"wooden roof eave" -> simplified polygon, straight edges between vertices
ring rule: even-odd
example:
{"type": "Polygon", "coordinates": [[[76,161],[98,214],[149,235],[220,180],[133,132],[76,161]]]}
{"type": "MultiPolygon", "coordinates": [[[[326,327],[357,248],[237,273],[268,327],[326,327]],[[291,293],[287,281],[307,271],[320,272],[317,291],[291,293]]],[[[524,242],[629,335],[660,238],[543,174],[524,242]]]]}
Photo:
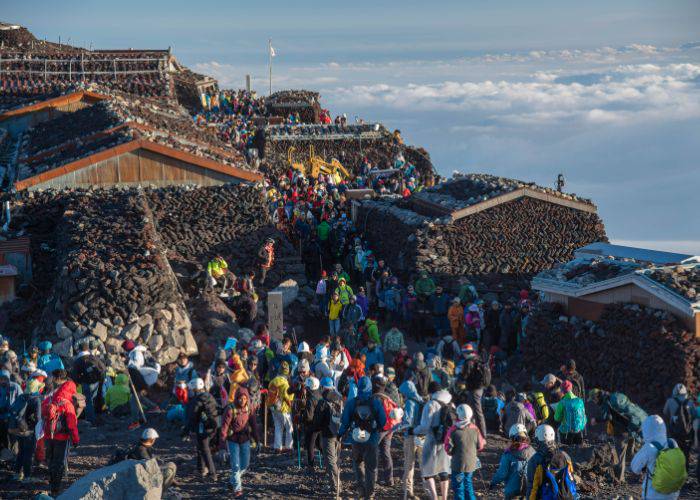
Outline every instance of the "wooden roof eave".
{"type": "Polygon", "coordinates": [[[73,103],[81,100],[86,97],[96,100],[101,100],[108,99],[108,96],[90,91],[78,91],[72,93],[60,96],[22,107],[0,114],[0,121],[2,121],[19,116],[21,116],[42,110],[46,108],[53,108],[73,103]]]}

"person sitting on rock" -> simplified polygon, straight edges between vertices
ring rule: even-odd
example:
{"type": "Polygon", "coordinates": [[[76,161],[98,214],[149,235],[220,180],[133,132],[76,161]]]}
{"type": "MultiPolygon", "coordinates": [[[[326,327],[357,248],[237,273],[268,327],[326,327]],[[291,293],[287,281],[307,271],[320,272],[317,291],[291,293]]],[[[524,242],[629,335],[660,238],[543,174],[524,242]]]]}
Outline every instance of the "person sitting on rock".
{"type": "MultiPolygon", "coordinates": [[[[131,460],[144,460],[157,459],[157,455],[154,451],[153,447],[159,435],[155,429],[148,428],[144,430],[138,443],[128,450],[125,458],[131,460]]],[[[163,492],[173,484],[176,474],[177,468],[173,462],[168,462],[160,466],[161,471],[163,475],[163,492]]]]}
{"type": "Polygon", "coordinates": [[[207,263],[207,273],[209,277],[209,284],[212,288],[221,283],[222,294],[227,290],[229,283],[229,277],[230,273],[227,262],[219,254],[207,263]]]}

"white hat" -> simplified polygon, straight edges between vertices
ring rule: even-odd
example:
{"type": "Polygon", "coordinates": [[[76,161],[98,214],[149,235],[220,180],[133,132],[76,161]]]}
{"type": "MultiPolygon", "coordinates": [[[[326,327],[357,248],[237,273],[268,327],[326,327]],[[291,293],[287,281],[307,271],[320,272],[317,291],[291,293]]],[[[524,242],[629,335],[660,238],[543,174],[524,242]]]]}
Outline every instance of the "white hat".
{"type": "Polygon", "coordinates": [[[471,312],[478,312],[479,310],[479,309],[478,305],[474,304],[473,304],[469,306],[468,310],[471,312]]]}
{"type": "Polygon", "coordinates": [[[550,426],[544,424],[537,427],[535,432],[535,436],[538,441],[543,442],[554,442],[556,437],[554,429],[550,426]]]}
{"type": "Polygon", "coordinates": [[[465,404],[460,404],[456,409],[457,416],[460,421],[465,421],[470,422],[473,416],[473,410],[469,405],[465,404]]]}
{"type": "Polygon", "coordinates": [[[310,352],[310,348],[309,344],[303,341],[299,344],[297,351],[297,353],[299,353],[310,352]]]}
{"type": "Polygon", "coordinates": [[[312,376],[313,377],[308,377],[305,381],[305,385],[309,390],[313,391],[318,390],[320,386],[320,382],[317,378],[312,376]]]}
{"type": "Polygon", "coordinates": [[[204,380],[200,378],[196,378],[191,380],[188,384],[188,388],[191,390],[203,390],[204,388],[204,380]]]}
{"type": "Polygon", "coordinates": [[[353,429],[352,434],[352,438],[354,442],[359,443],[364,443],[368,441],[370,437],[370,434],[366,431],[357,427],[353,429]]]}
{"type": "Polygon", "coordinates": [[[325,345],[321,344],[316,348],[315,356],[315,360],[320,361],[325,360],[329,358],[329,354],[328,349],[325,345]]]}
{"type": "Polygon", "coordinates": [[[683,384],[679,383],[674,386],[673,392],[673,396],[687,396],[688,391],[687,390],[686,386],[683,384]]]}
{"type": "Polygon", "coordinates": [[[522,434],[527,435],[527,430],[524,424],[520,423],[513,424],[510,428],[508,435],[511,438],[517,437],[517,436],[522,434]]]}
{"type": "Polygon", "coordinates": [[[540,384],[545,386],[556,383],[556,379],[555,375],[551,374],[547,374],[540,382],[540,384]]]}
{"type": "Polygon", "coordinates": [[[155,429],[151,428],[146,428],[143,432],[140,439],[145,440],[155,439],[159,438],[159,435],[155,429]]]}

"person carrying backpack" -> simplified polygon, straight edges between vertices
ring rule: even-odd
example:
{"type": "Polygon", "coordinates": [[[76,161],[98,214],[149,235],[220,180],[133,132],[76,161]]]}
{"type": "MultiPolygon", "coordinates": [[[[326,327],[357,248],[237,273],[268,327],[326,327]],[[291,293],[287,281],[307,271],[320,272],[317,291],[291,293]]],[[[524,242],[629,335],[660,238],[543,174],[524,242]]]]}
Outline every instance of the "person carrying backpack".
{"type": "Polygon", "coordinates": [[[322,398],[320,387],[320,380],[312,376],[305,379],[305,390],[304,405],[301,409],[300,422],[304,439],[304,445],[306,450],[307,460],[307,471],[314,474],[314,461],[316,450],[321,448],[320,439],[320,432],[313,426],[316,411],[322,398]]]}
{"type": "Polygon", "coordinates": [[[642,500],[674,500],[678,498],[680,490],[687,478],[685,455],[674,440],[667,438],[666,427],[661,417],[657,415],[649,415],[642,424],[642,435],[644,443],[640,450],[633,457],[630,468],[634,474],[643,474],[641,495],[642,500]]]}
{"type": "Polygon", "coordinates": [[[350,431],[352,446],[352,458],[358,496],[365,499],[370,499],[374,497],[378,459],[379,436],[386,423],[386,418],[384,408],[380,400],[372,397],[372,383],[367,376],[360,378],[358,385],[358,396],[348,401],[343,411],[338,437],[341,439],[350,431]]]}
{"type": "Polygon", "coordinates": [[[451,455],[451,481],[455,500],[476,499],[473,487],[472,478],[474,472],[478,467],[477,452],[483,450],[486,441],[478,429],[471,421],[473,413],[469,405],[463,404],[458,406],[456,410],[457,420],[448,430],[444,440],[444,446],[447,453],[451,455]]]}
{"type": "Polygon", "coordinates": [[[498,391],[495,385],[491,385],[487,388],[486,393],[482,399],[482,405],[488,433],[500,434],[502,429],[501,413],[505,406],[505,401],[499,396],[498,391]]]}
{"type": "Polygon", "coordinates": [[[343,412],[343,398],[335,389],[332,378],[326,377],[320,381],[322,398],[317,407],[314,416],[313,428],[320,432],[323,460],[331,488],[337,498],[340,494],[341,488],[338,465],[338,456],[340,449],[340,443],[338,438],[343,412]]]}
{"type": "MultiPolygon", "coordinates": [[[[154,445],[159,436],[158,432],[152,428],[146,428],[142,433],[139,441],[129,448],[120,448],[115,451],[109,464],[112,465],[120,462],[124,460],[144,460],[157,459],[157,455],[154,451],[154,445]]],[[[173,483],[176,475],[177,467],[172,461],[159,466],[163,476],[163,491],[167,490],[173,483]]]]}
{"type": "Polygon", "coordinates": [[[420,424],[412,430],[415,436],[425,436],[421,459],[421,473],[430,496],[432,500],[440,498],[446,500],[449,492],[449,480],[451,472],[451,460],[444,447],[444,438],[448,429],[456,420],[456,414],[451,395],[448,391],[440,389],[437,383],[431,382],[430,386],[431,396],[429,401],[424,405],[421,416],[420,424]],[[439,496],[436,481],[440,483],[440,494],[439,496]]]}
{"type": "Polygon", "coordinates": [[[41,397],[40,392],[42,385],[37,379],[33,378],[28,381],[24,394],[17,397],[10,410],[9,427],[9,432],[18,438],[18,453],[16,457],[14,480],[29,483],[35,482],[31,477],[32,464],[36,443],[35,427],[41,416],[41,397]]]}
{"type": "Polygon", "coordinates": [[[563,385],[566,393],[557,406],[554,416],[554,420],[560,423],[559,430],[561,442],[568,445],[575,445],[582,444],[583,440],[583,435],[587,421],[584,400],[574,395],[570,381],[565,381],[563,385]]]}
{"type": "Polygon", "coordinates": [[[203,379],[195,377],[188,385],[192,395],[187,404],[186,411],[186,423],[183,435],[195,434],[197,450],[197,460],[198,470],[202,477],[210,476],[215,483],[218,479],[216,468],[212,456],[210,444],[216,434],[218,426],[218,407],[215,399],[210,393],[206,391],[203,379]]]}
{"type": "Polygon", "coordinates": [[[288,362],[282,362],[278,376],[275,377],[269,382],[266,400],[267,407],[271,409],[274,425],[274,448],[277,453],[283,453],[292,450],[293,440],[292,403],[294,399],[294,395],[290,390],[288,378],[290,373],[290,368],[288,362]]]}
{"type": "Polygon", "coordinates": [[[78,446],[80,440],[78,431],[76,410],[73,401],[76,390],[75,382],[69,380],[65,370],[59,369],[52,373],[55,389],[42,403],[41,411],[46,451],[46,458],[48,463],[50,495],[54,497],[58,496],[65,471],[70,443],[74,447],[78,446]]]}
{"type": "Polygon", "coordinates": [[[535,432],[535,444],[536,452],[529,460],[527,464],[527,488],[529,500],[553,500],[563,498],[575,500],[579,498],[573,476],[573,467],[571,459],[567,453],[560,449],[556,441],[556,435],[554,429],[548,425],[539,425],[535,432]]]}
{"type": "Polygon", "coordinates": [[[86,402],[85,413],[86,420],[93,426],[97,425],[94,400],[98,392],[99,387],[104,380],[106,368],[103,362],[96,356],[92,354],[89,348],[89,343],[87,339],[83,339],[79,345],[80,351],[74,360],[72,372],[72,378],[76,384],[80,384],[86,402]]]}
{"type": "Polygon", "coordinates": [[[241,478],[248,468],[250,461],[251,440],[255,440],[256,443],[260,442],[259,429],[254,411],[251,407],[248,391],[242,386],[236,391],[235,400],[226,407],[222,421],[220,440],[222,448],[227,447],[230,455],[231,471],[230,487],[234,497],[241,497],[243,493],[241,478]]]}
{"type": "Polygon", "coordinates": [[[491,490],[501,483],[505,483],[504,495],[504,499],[508,500],[525,496],[527,484],[526,475],[527,464],[530,458],[535,454],[535,450],[530,444],[530,440],[525,426],[521,424],[515,424],[509,430],[508,434],[511,442],[500,458],[499,466],[489,485],[489,490],[491,490]]]}
{"type": "Polygon", "coordinates": [[[536,427],[535,419],[523,404],[524,403],[517,401],[515,389],[511,388],[506,392],[506,400],[508,401],[503,410],[503,429],[508,429],[517,424],[521,424],[525,426],[528,432],[532,432],[536,427]]]}
{"type": "Polygon", "coordinates": [[[16,399],[23,393],[20,385],[11,381],[11,375],[9,371],[4,369],[0,371],[0,451],[10,447],[10,436],[8,432],[10,414],[10,410],[16,399]]]}
{"type": "Polygon", "coordinates": [[[404,437],[403,446],[403,463],[402,492],[404,500],[416,500],[420,497],[414,494],[413,482],[416,457],[421,455],[423,444],[423,438],[414,435],[413,431],[420,423],[423,405],[423,400],[418,393],[414,383],[410,380],[406,380],[400,385],[399,390],[404,400],[403,420],[397,429],[403,430],[404,437]]]}
{"type": "Polygon", "coordinates": [[[403,411],[398,405],[386,392],[387,380],[385,376],[381,374],[377,374],[372,377],[372,384],[373,398],[377,399],[381,402],[385,416],[386,421],[384,426],[381,430],[379,440],[379,464],[382,470],[382,482],[388,486],[393,486],[393,462],[391,454],[391,444],[393,437],[395,427],[400,424],[403,415],[403,411]]]}
{"type": "Polygon", "coordinates": [[[462,349],[463,359],[460,372],[460,377],[463,382],[468,393],[466,402],[472,409],[474,413],[475,422],[484,436],[486,436],[486,423],[482,407],[482,399],[484,388],[490,385],[491,381],[491,373],[488,367],[483,362],[472,344],[466,344],[462,349]]]}
{"type": "Polygon", "coordinates": [[[695,417],[695,410],[691,400],[688,397],[688,391],[684,384],[676,384],[673,389],[672,397],[666,400],[663,412],[664,419],[668,424],[669,435],[674,439],[686,457],[686,464],[689,464],[691,447],[693,439],[693,421],[695,417]]]}

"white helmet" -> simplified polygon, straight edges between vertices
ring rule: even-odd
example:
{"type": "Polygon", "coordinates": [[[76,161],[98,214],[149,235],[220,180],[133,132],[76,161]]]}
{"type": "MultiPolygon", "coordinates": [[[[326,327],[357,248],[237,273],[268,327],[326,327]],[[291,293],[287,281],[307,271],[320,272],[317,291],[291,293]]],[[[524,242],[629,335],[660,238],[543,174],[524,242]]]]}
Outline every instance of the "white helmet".
{"type": "Polygon", "coordinates": [[[538,441],[543,442],[551,442],[555,441],[556,437],[554,429],[550,426],[544,424],[537,427],[535,432],[535,436],[538,441]]]}
{"type": "Polygon", "coordinates": [[[681,383],[675,385],[673,391],[673,395],[674,397],[679,396],[687,396],[688,391],[685,385],[681,383]]]}
{"type": "Polygon", "coordinates": [[[308,389],[313,391],[318,390],[320,386],[320,382],[318,378],[311,376],[313,377],[308,377],[305,381],[305,385],[308,389]]]}
{"type": "Polygon", "coordinates": [[[399,407],[396,407],[390,411],[389,417],[394,421],[400,421],[403,419],[404,413],[403,409],[399,407]]]}
{"type": "Polygon", "coordinates": [[[151,428],[146,428],[143,432],[140,439],[145,440],[155,439],[159,438],[159,435],[155,429],[151,428]]]}
{"type": "Polygon", "coordinates": [[[204,380],[200,378],[195,378],[188,383],[188,388],[193,391],[198,390],[204,390],[204,380]]]}
{"type": "Polygon", "coordinates": [[[514,438],[521,434],[527,435],[527,430],[524,424],[520,423],[516,423],[510,427],[509,432],[508,434],[509,438],[514,438]]]}
{"type": "Polygon", "coordinates": [[[297,351],[297,353],[299,353],[310,352],[310,348],[309,344],[303,341],[299,344],[297,351]]]}
{"type": "Polygon", "coordinates": [[[370,433],[358,427],[357,427],[353,429],[352,434],[353,441],[357,443],[364,443],[368,441],[370,437],[370,433]]]}
{"type": "Polygon", "coordinates": [[[465,404],[460,404],[456,409],[456,413],[459,420],[470,422],[473,416],[473,411],[469,405],[465,404]]]}

